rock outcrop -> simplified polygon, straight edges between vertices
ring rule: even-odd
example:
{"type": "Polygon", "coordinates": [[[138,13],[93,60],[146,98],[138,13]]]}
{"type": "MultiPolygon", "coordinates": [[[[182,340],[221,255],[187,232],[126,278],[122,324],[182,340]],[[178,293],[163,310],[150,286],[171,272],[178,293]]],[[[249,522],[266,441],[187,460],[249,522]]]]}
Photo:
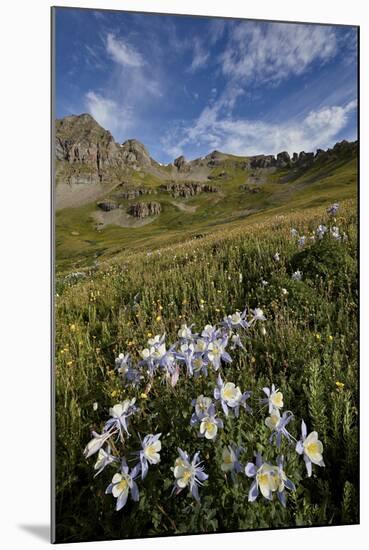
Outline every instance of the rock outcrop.
{"type": "Polygon", "coordinates": [[[250,156],[249,165],[244,167],[246,168],[253,168],[251,169],[260,168],[266,168],[275,167],[277,163],[276,158],[272,155],[259,155],[251,157],[250,156]]]}
{"type": "Polygon", "coordinates": [[[286,151],[284,151],[277,154],[276,163],[277,167],[282,168],[289,167],[290,165],[290,161],[291,161],[289,153],[286,151]]]}
{"type": "Polygon", "coordinates": [[[182,154],[181,156],[180,156],[174,160],[174,165],[180,173],[181,172],[186,172],[190,170],[190,167],[185,158],[182,154]]]}
{"type": "Polygon", "coordinates": [[[156,193],[156,191],[150,188],[131,188],[114,194],[114,196],[118,199],[125,199],[130,200],[144,195],[156,193]]]}
{"type": "Polygon", "coordinates": [[[57,163],[57,171],[63,171],[69,183],[95,183],[100,182],[110,179],[112,171],[122,166],[122,159],[118,145],[109,131],[104,129],[88,114],[83,114],[78,116],[72,115],[56,121],[55,136],[55,151],[57,163]]]}
{"type": "Polygon", "coordinates": [[[118,208],[118,204],[114,201],[110,200],[105,200],[97,203],[97,206],[102,210],[107,212],[118,208]]]}
{"type": "Polygon", "coordinates": [[[198,195],[202,193],[211,193],[218,192],[218,188],[212,185],[206,183],[188,182],[182,183],[170,182],[172,183],[161,185],[160,189],[169,193],[174,197],[188,197],[198,195]]]}
{"type": "Polygon", "coordinates": [[[135,139],[131,139],[126,141],[120,146],[121,148],[122,157],[125,163],[137,169],[139,169],[146,166],[146,167],[151,165],[152,161],[148,152],[142,143],[135,139]]]}
{"type": "Polygon", "coordinates": [[[90,115],[85,113],[80,115],[71,115],[55,121],[55,130],[56,180],[65,183],[73,184],[115,182],[123,181],[132,169],[137,171],[148,170],[151,165],[157,165],[150,157],[144,145],[132,138],[120,145],[116,142],[110,132],[101,127],[90,115]]]}
{"type": "Polygon", "coordinates": [[[160,203],[154,202],[139,202],[129,206],[127,212],[131,215],[140,218],[145,218],[145,217],[157,215],[161,213],[161,207],[160,203]]]}
{"type": "Polygon", "coordinates": [[[262,191],[262,188],[259,186],[254,186],[246,184],[244,184],[240,186],[240,190],[250,192],[248,193],[254,194],[258,193],[262,191]]]}

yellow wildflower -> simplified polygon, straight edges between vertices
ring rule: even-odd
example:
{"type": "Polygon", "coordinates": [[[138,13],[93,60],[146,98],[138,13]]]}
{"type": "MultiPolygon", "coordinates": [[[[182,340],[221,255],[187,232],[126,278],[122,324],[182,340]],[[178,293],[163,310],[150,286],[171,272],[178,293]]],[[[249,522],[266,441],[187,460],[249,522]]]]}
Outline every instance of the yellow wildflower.
{"type": "Polygon", "coordinates": [[[156,318],[157,323],[158,322],[161,321],[162,318],[159,314],[156,318]]]}
{"type": "Polygon", "coordinates": [[[143,393],[140,394],[140,397],[143,399],[147,399],[148,398],[147,394],[143,392],[143,393]]]}

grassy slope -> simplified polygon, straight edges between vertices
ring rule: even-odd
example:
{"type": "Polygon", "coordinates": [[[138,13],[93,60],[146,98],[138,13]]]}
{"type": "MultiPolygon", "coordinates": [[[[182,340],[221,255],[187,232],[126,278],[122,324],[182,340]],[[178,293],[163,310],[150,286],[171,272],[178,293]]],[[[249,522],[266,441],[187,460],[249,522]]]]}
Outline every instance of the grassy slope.
{"type": "MultiPolygon", "coordinates": [[[[319,198],[301,185],[301,194],[293,198],[295,213],[286,214],[286,206],[276,206],[275,212],[285,217],[259,215],[246,226],[237,222],[206,238],[170,247],[150,256],[145,253],[123,254],[117,262],[90,274],[87,279],[72,286],[59,284],[56,309],[57,493],[57,531],[59,542],[176,533],[286,526],[357,522],[357,377],[356,214],[354,200],[344,205],[337,222],[350,236],[346,243],[333,242],[326,247],[317,263],[304,264],[304,280],[300,283],[291,281],[291,272],[304,261],[290,235],[291,225],[307,235],[325,219],[324,207],[308,208],[308,204],[352,193],[353,181],[345,187],[349,173],[342,172],[329,190],[325,185],[319,198]],[[172,342],[181,322],[194,323],[197,330],[208,322],[215,322],[244,304],[262,307],[267,315],[266,337],[257,329],[247,342],[246,351],[235,354],[234,361],[227,371],[228,378],[260,396],[261,388],[274,382],[282,389],[288,408],[318,431],[324,443],[325,469],[317,469],[315,478],[299,480],[300,487],[295,496],[289,495],[287,511],[258,501],[252,505],[247,503],[248,480],[235,487],[219,476],[218,469],[222,445],[229,443],[229,436],[246,446],[245,460],[251,458],[253,449],[247,415],[241,415],[237,430],[229,424],[215,444],[199,442],[189,424],[191,398],[202,392],[211,394],[215,379],[181,381],[174,390],[158,381],[154,384],[146,401],[137,396],[145,415],[139,428],[142,433],[164,432],[161,464],[152,469],[144,483],[140,483],[141,498],[138,504],[129,503],[122,513],[114,513],[112,498],[103,494],[112,472],[93,480],[93,458],[87,463],[81,455],[92,428],[100,429],[111,403],[132,395],[132,391],[123,387],[112,370],[117,353],[128,350],[135,354],[141,349],[150,333],[165,333],[172,342]],[[216,455],[216,460],[205,460],[211,481],[202,490],[202,506],[198,507],[183,496],[170,498],[171,471],[178,445],[192,452],[200,444],[203,457],[216,455]],[[278,249],[282,261],[277,266],[271,257],[278,249]],[[270,282],[265,290],[259,283],[262,276],[270,282]],[[339,380],[345,388],[338,392],[334,383],[339,380]],[[99,409],[93,413],[92,405],[97,400],[99,409]],[[288,296],[281,295],[282,286],[288,290],[288,296]],[[139,306],[133,301],[139,292],[139,306]]],[[[258,436],[262,452],[267,447],[268,432],[261,421],[258,436]]],[[[168,207],[163,216],[167,223],[175,223],[175,210],[168,207]]],[[[140,240],[153,233],[154,224],[140,233],[140,240]]],[[[113,228],[104,234],[104,243],[110,234],[112,244],[117,234],[113,228]]],[[[299,427],[295,422],[291,432],[297,437],[299,427]]],[[[158,227],[158,244],[164,243],[158,227]]],[[[77,225],[80,214],[72,222],[77,225]]]]}
{"type": "MultiPolygon", "coordinates": [[[[262,191],[256,194],[251,194],[240,190],[239,186],[247,180],[248,172],[237,167],[235,160],[231,158],[212,171],[215,176],[225,169],[231,177],[227,180],[214,180],[213,183],[219,187],[220,193],[204,194],[181,201],[197,208],[194,213],[184,212],[171,204],[173,199],[167,194],[162,194],[143,196],[140,200],[158,200],[162,205],[162,214],[153,222],[145,226],[133,229],[109,225],[100,232],[95,229],[90,217],[96,206],[92,204],[76,209],[69,208],[56,212],[56,240],[57,270],[64,271],[91,265],[97,257],[110,258],[119,252],[129,253],[133,250],[153,249],[185,240],[199,233],[204,234],[240,222],[248,224],[276,213],[282,214],[298,209],[356,196],[356,160],[322,165],[318,162],[303,175],[294,181],[282,184],[277,181],[285,175],[283,171],[269,175],[267,181],[261,185],[262,191]],[[73,235],[76,231],[80,235],[73,235]]],[[[137,175],[133,180],[133,184],[158,187],[161,181],[158,177],[147,175],[142,178],[137,175]]]]}

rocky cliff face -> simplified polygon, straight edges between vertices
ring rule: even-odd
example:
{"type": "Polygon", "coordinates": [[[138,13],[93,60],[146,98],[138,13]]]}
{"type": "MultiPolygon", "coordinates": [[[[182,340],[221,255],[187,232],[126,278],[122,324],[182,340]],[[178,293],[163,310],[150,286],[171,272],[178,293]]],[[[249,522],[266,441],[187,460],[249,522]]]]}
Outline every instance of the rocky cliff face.
{"type": "Polygon", "coordinates": [[[134,139],[131,139],[124,142],[121,146],[121,151],[122,157],[125,163],[133,167],[134,169],[139,170],[143,167],[147,167],[152,165],[152,160],[148,152],[144,146],[139,141],[134,139]]]}
{"type": "Polygon", "coordinates": [[[129,140],[120,145],[116,142],[110,132],[101,127],[89,114],[72,115],[56,121],[55,130],[56,179],[65,183],[101,183],[115,181],[119,182],[131,169],[139,171],[150,166],[153,162],[144,146],[137,140],[129,140]]]}
{"type": "Polygon", "coordinates": [[[161,207],[160,203],[154,202],[139,202],[129,206],[127,212],[134,217],[143,218],[150,216],[157,215],[161,213],[161,207]]]}
{"type": "MultiPolygon", "coordinates": [[[[160,188],[175,197],[190,197],[204,192],[208,193],[217,192],[218,188],[208,182],[214,182],[221,187],[223,182],[233,177],[234,170],[245,170],[248,178],[247,182],[261,183],[267,176],[269,172],[281,170],[279,179],[281,183],[292,181],[315,163],[326,163],[339,159],[349,159],[357,156],[357,142],[342,141],[326,151],[319,149],[315,153],[302,151],[291,156],[286,150],[275,155],[259,155],[239,157],[214,150],[206,156],[188,162],[182,154],[173,163],[164,167],[152,159],[144,145],[135,139],[130,139],[121,144],[117,143],[110,132],[101,127],[89,114],[68,116],[55,122],[56,182],[66,184],[99,184],[95,185],[81,185],[79,189],[73,188],[73,198],[68,199],[69,185],[57,186],[57,203],[69,206],[80,205],[93,201],[103,200],[115,188],[115,194],[110,196],[114,199],[134,199],[142,195],[155,191],[146,187],[144,177],[149,175],[162,182],[160,188]]],[[[143,216],[147,206],[141,207],[136,205],[133,215],[143,216]]]]}
{"type": "Polygon", "coordinates": [[[260,155],[252,157],[249,157],[249,168],[267,168],[271,167],[284,168],[299,168],[301,169],[308,168],[315,162],[319,160],[322,161],[336,160],[339,156],[347,158],[352,158],[357,155],[357,142],[349,142],[343,139],[343,141],[336,143],[332,149],[328,149],[325,151],[321,149],[317,149],[316,153],[302,151],[299,153],[294,152],[291,158],[287,151],[279,152],[275,158],[273,155],[260,155]]]}
{"type": "Polygon", "coordinates": [[[102,182],[107,179],[112,172],[122,167],[122,159],[120,149],[110,132],[105,130],[88,114],[83,114],[78,116],[72,115],[56,121],[56,139],[55,148],[57,164],[57,174],[65,174],[68,183],[93,183],[102,182]]]}
{"type": "Polygon", "coordinates": [[[218,188],[212,185],[208,184],[204,184],[196,182],[189,182],[181,183],[171,182],[171,183],[160,186],[160,189],[170,193],[174,197],[188,197],[197,195],[204,192],[207,193],[211,193],[218,192],[218,188]]]}
{"type": "Polygon", "coordinates": [[[113,195],[118,199],[128,199],[128,200],[137,198],[137,197],[149,194],[156,194],[156,191],[154,189],[137,187],[138,188],[130,188],[123,191],[119,191],[113,195]]]}

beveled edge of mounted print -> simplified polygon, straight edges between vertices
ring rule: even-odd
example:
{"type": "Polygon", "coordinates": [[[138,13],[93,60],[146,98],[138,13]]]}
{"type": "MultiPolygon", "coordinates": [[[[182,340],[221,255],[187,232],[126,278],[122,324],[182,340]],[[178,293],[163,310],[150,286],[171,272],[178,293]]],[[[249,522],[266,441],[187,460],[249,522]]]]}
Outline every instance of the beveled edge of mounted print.
{"type": "Polygon", "coordinates": [[[359,26],[148,13],[67,7],[51,8],[52,92],[53,345],[52,390],[52,542],[60,543],[352,524],[359,523],[358,196],[358,80],[359,26]]]}

